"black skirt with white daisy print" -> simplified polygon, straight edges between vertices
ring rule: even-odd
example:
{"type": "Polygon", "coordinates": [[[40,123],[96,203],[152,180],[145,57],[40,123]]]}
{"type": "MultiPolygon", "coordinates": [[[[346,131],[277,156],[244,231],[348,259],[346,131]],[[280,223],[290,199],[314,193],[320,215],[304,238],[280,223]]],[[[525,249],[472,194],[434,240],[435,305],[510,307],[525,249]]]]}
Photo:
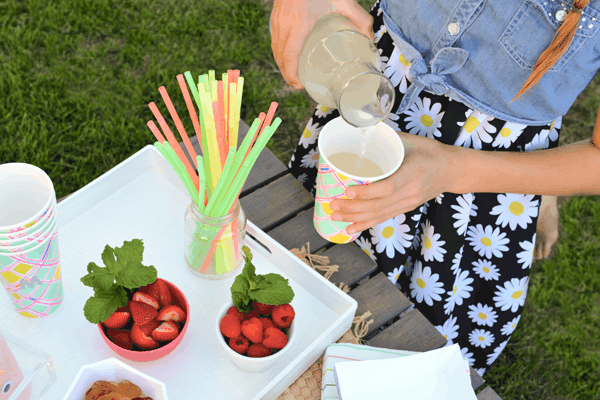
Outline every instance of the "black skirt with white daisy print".
{"type": "MultiPolygon", "coordinates": [[[[444,193],[412,211],[402,214],[361,233],[356,242],[377,263],[380,270],[414,303],[416,307],[448,340],[447,345],[458,343],[465,359],[482,375],[504,349],[519,321],[526,296],[536,236],[536,227],[541,196],[520,194],[472,193],[461,195],[444,193]]],[[[374,30],[385,73],[397,89],[394,107],[385,122],[396,130],[429,137],[447,144],[489,151],[508,151],[519,152],[558,147],[561,119],[548,126],[529,126],[503,121],[484,114],[446,96],[437,96],[423,91],[409,109],[399,114],[395,113],[412,80],[409,74],[410,67],[385,30],[379,4],[370,11],[375,20],[374,30]]],[[[339,115],[338,111],[319,106],[306,127],[289,165],[292,174],[314,195],[318,164],[317,138],[323,126],[339,115]]]]}

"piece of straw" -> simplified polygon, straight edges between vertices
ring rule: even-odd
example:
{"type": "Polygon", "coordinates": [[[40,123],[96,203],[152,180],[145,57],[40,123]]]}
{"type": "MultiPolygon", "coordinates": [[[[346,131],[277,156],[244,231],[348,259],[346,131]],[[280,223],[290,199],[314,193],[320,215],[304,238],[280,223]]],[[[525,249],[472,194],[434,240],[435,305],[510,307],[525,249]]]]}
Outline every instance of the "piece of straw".
{"type": "Polygon", "coordinates": [[[214,203],[219,200],[222,192],[226,191],[228,187],[231,182],[228,178],[232,167],[235,154],[235,148],[231,147],[229,150],[222,174],[210,200],[205,209],[209,212],[208,216],[213,217],[222,217],[222,215],[214,215],[209,211],[214,208],[214,203]]]}
{"type": "Polygon", "coordinates": [[[206,153],[210,155],[210,170],[212,190],[214,190],[221,174],[221,164],[214,122],[214,118],[210,101],[209,96],[204,90],[199,91],[203,113],[204,121],[206,128],[205,135],[207,138],[208,147],[206,153]]]}
{"type": "Polygon", "coordinates": [[[154,122],[155,121],[148,121],[147,125],[151,130],[154,135],[159,142],[161,144],[165,142],[166,141],[162,135],[162,134],[156,126],[154,122]]]}
{"type": "Polygon", "coordinates": [[[235,112],[237,101],[237,92],[235,83],[229,83],[229,112],[228,119],[229,117],[228,123],[229,127],[228,132],[229,130],[229,143],[237,148],[237,141],[234,141],[235,137],[234,127],[237,122],[239,125],[239,120],[235,120],[235,112]]]}
{"type": "Polygon", "coordinates": [[[194,185],[190,177],[186,172],[185,166],[181,162],[177,156],[174,150],[167,141],[163,145],[167,153],[178,167],[182,174],[184,179],[183,180],[185,185],[189,187],[188,190],[190,192],[191,196],[195,203],[198,203],[198,190],[194,185]]]}
{"type": "Polygon", "coordinates": [[[265,127],[270,125],[274,116],[276,110],[278,106],[278,103],[274,102],[273,101],[270,105],[269,110],[268,109],[266,120],[262,127],[261,132],[261,134],[265,127]]]}
{"type": "Polygon", "coordinates": [[[226,148],[230,147],[228,133],[227,125],[225,122],[225,118],[226,114],[224,97],[223,82],[219,80],[217,90],[219,109],[219,122],[221,125],[221,131],[225,140],[226,148]]]}
{"type": "MultiPolygon", "coordinates": [[[[163,85],[158,89],[167,107],[169,112],[184,143],[189,155],[192,157],[192,160],[195,164],[197,155],[190,141],[188,136],[178,115],[173,105],[166,89],[163,85]]],[[[196,170],[198,167],[196,164],[196,170]]]]}
{"type": "Polygon", "coordinates": [[[199,123],[199,119],[197,115],[196,111],[193,105],[189,92],[182,74],[177,75],[177,79],[189,113],[199,143],[202,151],[202,144],[200,139],[201,137],[201,129],[199,123]]]}
{"type": "Polygon", "coordinates": [[[226,129],[226,130],[228,134],[228,99],[229,98],[228,93],[229,89],[228,82],[228,74],[223,72],[222,77],[223,99],[224,106],[225,124],[227,128],[226,129]]]}
{"type": "Polygon", "coordinates": [[[205,208],[206,192],[206,180],[203,160],[201,155],[197,155],[197,160],[199,180],[198,207],[199,212],[200,214],[204,213],[205,208]]]}
{"type": "Polygon", "coordinates": [[[243,77],[239,77],[237,84],[237,88],[235,110],[236,110],[234,120],[234,138],[233,143],[237,148],[238,139],[239,123],[241,108],[241,102],[243,93],[244,79],[243,77]]]}
{"type": "Polygon", "coordinates": [[[155,104],[152,102],[148,105],[155,116],[164,132],[167,139],[179,159],[183,164],[196,189],[195,191],[199,190],[198,189],[198,178],[194,170],[180,147],[178,142],[175,138],[155,104]]]}
{"type": "Polygon", "coordinates": [[[215,119],[216,137],[220,156],[221,164],[221,168],[224,168],[225,160],[227,152],[226,146],[226,142],[220,121],[218,117],[220,114],[219,106],[218,102],[214,101],[213,100],[212,105],[213,113],[217,119],[215,119]]]}
{"type": "MultiPolygon", "coordinates": [[[[180,164],[176,162],[177,156],[174,160],[166,149],[166,147],[158,142],[155,142],[154,145],[159,151],[163,157],[167,160],[173,169],[177,174],[189,193],[191,198],[194,199],[194,194],[195,190],[188,177],[187,179],[185,178],[186,174],[184,169],[181,169],[180,164]]],[[[164,141],[165,145],[168,145],[168,142],[164,141]]]]}

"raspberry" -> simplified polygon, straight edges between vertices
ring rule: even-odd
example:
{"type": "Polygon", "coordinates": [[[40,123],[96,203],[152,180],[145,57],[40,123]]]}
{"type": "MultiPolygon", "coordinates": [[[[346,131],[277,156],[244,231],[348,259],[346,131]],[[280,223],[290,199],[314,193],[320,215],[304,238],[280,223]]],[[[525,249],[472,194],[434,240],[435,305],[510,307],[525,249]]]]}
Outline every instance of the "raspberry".
{"type": "Polygon", "coordinates": [[[275,306],[273,305],[268,305],[258,302],[253,302],[253,308],[261,314],[267,316],[271,315],[272,311],[275,306]]]}
{"type": "Polygon", "coordinates": [[[260,318],[260,316],[258,312],[254,310],[250,310],[245,316],[245,319],[248,320],[250,320],[252,318],[260,318]]]}
{"type": "Polygon", "coordinates": [[[241,326],[240,322],[236,316],[231,314],[228,314],[221,319],[220,326],[220,330],[223,335],[229,338],[235,338],[241,334],[241,326]]]}
{"type": "Polygon", "coordinates": [[[250,345],[247,351],[247,355],[250,357],[257,358],[265,357],[271,355],[271,350],[262,344],[254,344],[250,345]]]}
{"type": "Polygon", "coordinates": [[[244,336],[242,335],[237,336],[239,337],[229,339],[229,344],[230,348],[234,350],[236,352],[243,355],[248,349],[250,345],[249,340],[244,336]]]}
{"type": "Polygon", "coordinates": [[[280,330],[272,327],[265,330],[265,336],[263,339],[262,344],[269,348],[276,349],[281,349],[287,345],[288,339],[286,335],[280,330]]]}
{"type": "Polygon", "coordinates": [[[288,328],[293,321],[295,316],[295,312],[293,308],[290,304],[286,304],[277,306],[273,309],[272,314],[273,321],[278,327],[283,328],[288,328]]]}
{"type": "Polygon", "coordinates": [[[267,328],[271,327],[278,328],[273,322],[271,319],[267,318],[259,318],[263,325],[263,335],[267,328]]]}
{"type": "Polygon", "coordinates": [[[240,323],[245,320],[245,314],[238,310],[236,306],[233,306],[228,309],[227,314],[233,314],[237,316],[240,321],[240,323]]]}
{"type": "Polygon", "coordinates": [[[249,320],[243,321],[241,325],[241,330],[244,336],[254,343],[261,343],[263,336],[263,329],[261,321],[257,318],[252,318],[249,320]]]}

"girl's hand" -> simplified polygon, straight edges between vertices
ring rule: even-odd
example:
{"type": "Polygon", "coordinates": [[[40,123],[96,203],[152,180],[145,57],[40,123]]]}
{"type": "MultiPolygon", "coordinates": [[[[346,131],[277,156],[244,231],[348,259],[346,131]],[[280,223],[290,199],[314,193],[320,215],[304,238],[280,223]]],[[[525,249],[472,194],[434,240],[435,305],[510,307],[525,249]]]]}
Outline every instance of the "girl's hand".
{"type": "Polygon", "coordinates": [[[334,211],[331,218],[343,221],[356,223],[345,230],[350,234],[362,231],[370,228],[400,214],[413,210],[425,202],[432,199],[445,192],[452,192],[454,181],[459,177],[458,156],[461,148],[444,144],[432,139],[402,132],[398,132],[405,147],[405,158],[399,169],[389,177],[383,180],[362,186],[352,186],[346,189],[345,195],[353,200],[336,199],[329,204],[334,211]]]}
{"type": "Polygon", "coordinates": [[[354,0],[275,0],[273,9],[271,14],[272,40],[271,46],[275,60],[286,82],[297,89],[303,88],[298,76],[298,68],[299,60],[305,41],[319,18],[330,13],[340,14],[349,18],[364,35],[374,40],[373,25],[373,18],[363,7],[354,0]]]}

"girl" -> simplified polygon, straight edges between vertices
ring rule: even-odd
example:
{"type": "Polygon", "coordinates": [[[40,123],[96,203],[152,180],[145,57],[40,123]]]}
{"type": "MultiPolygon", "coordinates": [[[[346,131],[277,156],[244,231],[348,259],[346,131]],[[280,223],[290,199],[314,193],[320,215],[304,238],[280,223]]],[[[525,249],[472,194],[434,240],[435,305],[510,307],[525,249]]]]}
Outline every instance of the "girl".
{"type": "MultiPolygon", "coordinates": [[[[301,89],[297,74],[298,60],[304,41],[318,17],[330,13],[344,14],[377,43],[386,74],[396,87],[396,102],[385,122],[398,131],[407,149],[402,167],[388,179],[361,187],[354,186],[345,192],[350,199],[331,201],[332,218],[355,223],[347,229],[362,233],[356,242],[448,340],[448,345],[458,342],[464,356],[481,376],[500,355],[518,324],[526,296],[536,240],[536,228],[542,196],[600,194],[600,154],[600,125],[598,121],[592,139],[557,148],[562,117],[600,68],[600,1],[575,0],[574,4],[559,0],[379,0],[368,15],[355,0],[275,0],[271,21],[273,29],[272,50],[286,82],[301,89]]],[[[318,163],[317,137],[323,125],[340,115],[335,110],[317,107],[288,166],[294,175],[314,194],[318,163]]]]}

